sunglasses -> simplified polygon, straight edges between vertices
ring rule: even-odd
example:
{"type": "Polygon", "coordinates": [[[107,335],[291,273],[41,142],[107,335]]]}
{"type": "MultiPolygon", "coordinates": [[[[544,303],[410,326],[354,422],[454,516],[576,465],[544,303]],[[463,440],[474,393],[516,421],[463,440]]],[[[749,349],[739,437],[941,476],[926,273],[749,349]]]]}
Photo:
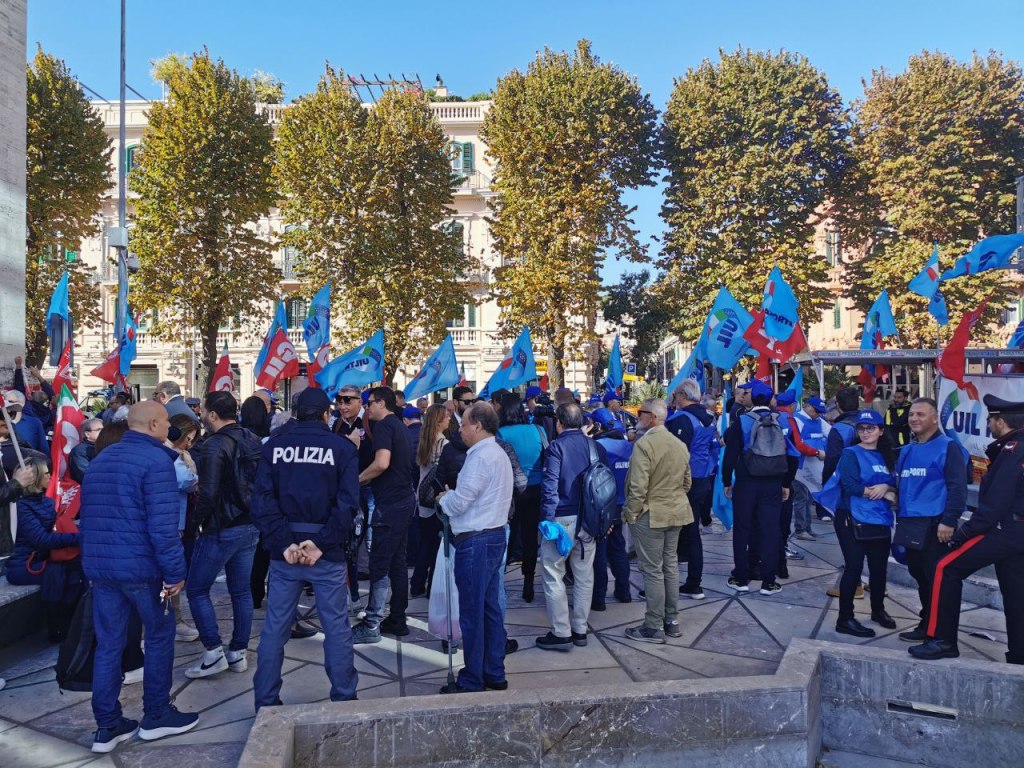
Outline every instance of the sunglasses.
{"type": "Polygon", "coordinates": [[[458,402],[469,405],[480,401],[479,397],[473,399],[460,399],[458,402]]]}
{"type": "Polygon", "coordinates": [[[362,397],[356,396],[338,396],[335,401],[341,401],[346,404],[350,404],[354,401],[360,401],[362,397]]]}
{"type": "Polygon", "coordinates": [[[654,415],[653,412],[646,410],[641,410],[643,409],[637,411],[638,415],[645,415],[643,414],[650,415],[654,415]]]}

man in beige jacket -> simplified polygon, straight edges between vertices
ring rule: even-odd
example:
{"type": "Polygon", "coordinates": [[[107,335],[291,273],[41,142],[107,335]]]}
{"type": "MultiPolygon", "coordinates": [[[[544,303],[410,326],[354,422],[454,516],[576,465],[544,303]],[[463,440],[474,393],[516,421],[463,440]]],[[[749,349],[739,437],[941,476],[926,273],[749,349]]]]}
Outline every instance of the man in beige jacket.
{"type": "Polygon", "coordinates": [[[695,520],[686,494],[691,485],[688,447],[664,428],[667,411],[665,401],[658,399],[645,400],[638,412],[642,436],[635,444],[626,481],[626,501],[622,518],[629,524],[644,580],[647,608],[643,625],[625,630],[626,636],[636,641],[665,644],[665,636],[681,637],[677,608],[679,581],[677,547],[681,528],[695,520]]]}

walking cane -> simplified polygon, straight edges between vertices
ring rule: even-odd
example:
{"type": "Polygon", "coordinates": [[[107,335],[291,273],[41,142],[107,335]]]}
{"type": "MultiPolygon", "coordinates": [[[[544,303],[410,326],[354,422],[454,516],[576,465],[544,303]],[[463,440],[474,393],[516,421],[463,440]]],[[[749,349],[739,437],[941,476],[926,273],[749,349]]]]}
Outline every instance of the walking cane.
{"type": "Polygon", "coordinates": [[[453,644],[452,606],[451,602],[452,588],[452,564],[450,538],[450,520],[438,504],[438,514],[441,519],[443,528],[442,532],[445,562],[446,595],[447,607],[447,648],[448,670],[447,685],[454,687],[456,683],[453,668],[453,654],[455,650],[453,644]]]}

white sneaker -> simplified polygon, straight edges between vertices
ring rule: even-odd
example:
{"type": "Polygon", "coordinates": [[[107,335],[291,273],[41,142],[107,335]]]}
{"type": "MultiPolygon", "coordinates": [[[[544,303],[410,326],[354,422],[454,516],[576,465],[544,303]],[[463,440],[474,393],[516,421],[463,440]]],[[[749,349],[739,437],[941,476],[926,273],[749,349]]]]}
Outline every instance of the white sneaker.
{"type": "Polygon", "coordinates": [[[144,670],[143,666],[138,668],[124,673],[123,678],[123,685],[129,685],[143,682],[144,670]]]}
{"type": "Polygon", "coordinates": [[[199,632],[195,627],[184,622],[183,622],[176,625],[176,641],[183,642],[191,642],[197,640],[199,637],[199,632]]]}
{"type": "Polygon", "coordinates": [[[6,680],[2,678],[0,678],[0,690],[3,690],[6,686],[6,680]]]}
{"type": "Polygon", "coordinates": [[[230,667],[221,646],[211,650],[206,650],[200,660],[199,664],[186,670],[186,677],[192,679],[196,679],[210,676],[225,671],[230,667]]]}
{"type": "Polygon", "coordinates": [[[232,672],[241,673],[247,671],[247,654],[246,650],[234,651],[229,650],[224,654],[229,668],[232,672]]]}

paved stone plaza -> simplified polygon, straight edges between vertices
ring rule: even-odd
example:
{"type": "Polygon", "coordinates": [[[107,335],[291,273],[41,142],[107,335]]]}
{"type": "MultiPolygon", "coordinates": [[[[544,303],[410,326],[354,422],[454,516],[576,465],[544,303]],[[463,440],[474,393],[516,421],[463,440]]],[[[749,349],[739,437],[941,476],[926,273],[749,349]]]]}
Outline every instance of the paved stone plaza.
{"type": "MultiPolygon", "coordinates": [[[[521,581],[517,566],[509,570],[507,627],[511,636],[519,639],[521,650],[506,660],[510,687],[523,688],[756,675],[774,672],[789,641],[795,637],[874,644],[879,647],[905,649],[896,635],[916,623],[916,591],[891,584],[887,606],[899,626],[865,642],[834,633],[837,603],[824,592],[837,581],[841,559],[834,534],[820,536],[817,542],[798,542],[805,559],[790,562],[790,576],[777,596],[763,597],[755,591],[739,596],[725,585],[731,565],[731,539],[725,532],[705,533],[704,601],[681,600],[682,637],[662,646],[630,642],[622,633],[642,618],[644,603],[621,604],[609,601],[607,612],[591,614],[590,645],[567,654],[541,651],[531,646],[533,638],[548,630],[540,583],[535,603],[528,605],[520,601],[521,581]]],[[[93,726],[88,694],[60,694],[52,675],[57,652],[40,634],[0,652],[0,673],[9,683],[0,694],[0,766],[37,767],[111,766],[138,768],[225,766],[236,763],[253,720],[252,678],[263,611],[256,612],[248,673],[223,673],[218,678],[190,681],[183,675],[202,650],[198,643],[178,643],[173,694],[180,709],[200,712],[200,725],[190,733],[148,744],[136,739],[107,756],[95,756],[89,750],[93,726]]],[[[386,636],[381,644],[356,647],[361,699],[435,694],[446,678],[446,658],[437,639],[426,632],[426,599],[413,600],[410,610],[411,635],[400,642],[386,636]]],[[[321,641],[316,637],[287,644],[282,699],[288,703],[326,701],[329,688],[323,668],[321,641]]],[[[1002,612],[965,604],[960,641],[962,658],[1003,661],[1006,637],[1002,612]]],[[[141,717],[142,685],[127,686],[121,698],[128,716],[141,717]]],[[[218,614],[228,622],[229,607],[223,584],[217,584],[218,614]]],[[[867,599],[855,603],[867,623],[867,599]]],[[[634,564],[634,592],[643,584],[634,564]]]]}

